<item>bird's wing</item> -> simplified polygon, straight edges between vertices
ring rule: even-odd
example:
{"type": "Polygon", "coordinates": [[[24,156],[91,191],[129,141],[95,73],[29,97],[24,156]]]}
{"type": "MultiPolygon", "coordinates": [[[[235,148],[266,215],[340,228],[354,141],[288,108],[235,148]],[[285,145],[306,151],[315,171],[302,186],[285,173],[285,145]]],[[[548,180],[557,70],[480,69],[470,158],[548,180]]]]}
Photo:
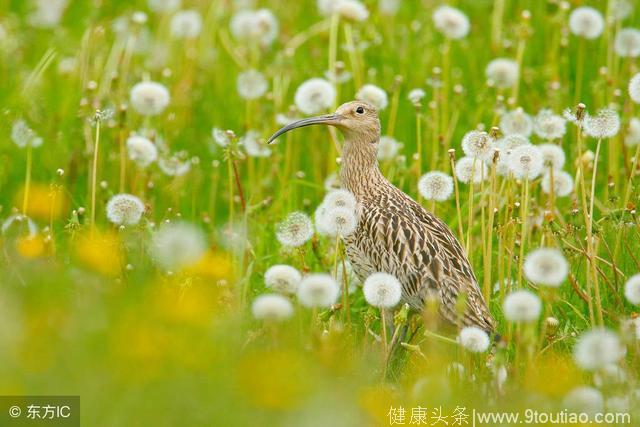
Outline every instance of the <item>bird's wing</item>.
{"type": "Polygon", "coordinates": [[[396,275],[404,287],[404,294],[411,304],[420,308],[429,291],[437,291],[441,301],[440,311],[443,317],[454,324],[458,323],[459,317],[456,307],[460,295],[466,292],[467,306],[461,322],[466,325],[474,325],[487,330],[493,330],[494,322],[481,293],[469,262],[463,249],[446,224],[398,190],[399,195],[382,194],[379,200],[373,201],[367,211],[362,213],[364,221],[363,226],[371,229],[362,231],[372,237],[373,256],[377,257],[375,263],[385,268],[388,273],[396,275]]]}

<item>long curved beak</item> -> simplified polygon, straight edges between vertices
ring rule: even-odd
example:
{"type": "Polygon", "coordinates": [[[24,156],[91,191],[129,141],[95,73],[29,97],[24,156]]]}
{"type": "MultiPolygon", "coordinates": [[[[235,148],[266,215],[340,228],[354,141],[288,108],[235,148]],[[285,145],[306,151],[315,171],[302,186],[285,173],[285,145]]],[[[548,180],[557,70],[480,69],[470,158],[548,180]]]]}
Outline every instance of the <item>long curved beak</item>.
{"type": "Polygon", "coordinates": [[[275,133],[268,139],[267,144],[270,144],[281,135],[291,130],[312,125],[320,124],[331,125],[335,126],[335,125],[339,124],[343,117],[338,114],[330,114],[328,115],[318,116],[304,119],[291,123],[283,127],[275,133]]]}

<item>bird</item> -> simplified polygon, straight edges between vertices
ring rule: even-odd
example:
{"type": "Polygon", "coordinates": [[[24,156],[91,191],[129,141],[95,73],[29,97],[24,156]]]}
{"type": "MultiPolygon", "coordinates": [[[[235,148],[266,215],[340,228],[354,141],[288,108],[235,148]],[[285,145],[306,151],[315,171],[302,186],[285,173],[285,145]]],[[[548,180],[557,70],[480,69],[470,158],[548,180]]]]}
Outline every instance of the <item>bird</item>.
{"type": "Polygon", "coordinates": [[[340,176],[341,186],[356,196],[358,223],[355,231],[344,238],[345,252],[356,275],[363,281],[373,273],[382,272],[394,275],[402,285],[402,302],[408,304],[411,309],[422,312],[427,299],[435,296],[439,302],[439,316],[452,326],[475,326],[490,334],[495,331],[495,321],[484,299],[470,263],[463,248],[450,229],[445,223],[390,182],[382,173],[378,165],[377,150],[381,135],[381,126],[377,110],[374,106],[362,101],[352,101],[339,106],[334,113],[302,119],[286,125],[273,134],[266,142],[270,145],[281,135],[294,129],[314,125],[330,125],[340,130],[344,137],[340,166],[340,176]],[[457,308],[462,297],[466,298],[464,310],[457,308]]]}

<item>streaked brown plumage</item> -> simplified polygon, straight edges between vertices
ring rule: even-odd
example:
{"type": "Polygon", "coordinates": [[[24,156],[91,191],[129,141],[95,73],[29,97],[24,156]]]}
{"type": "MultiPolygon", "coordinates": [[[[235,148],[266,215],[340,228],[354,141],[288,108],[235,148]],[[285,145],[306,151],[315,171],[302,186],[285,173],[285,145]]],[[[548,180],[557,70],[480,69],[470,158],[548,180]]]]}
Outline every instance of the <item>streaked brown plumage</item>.
{"type": "Polygon", "coordinates": [[[281,134],[295,128],[316,124],[326,124],[338,127],[343,133],[345,140],[340,171],[342,186],[354,194],[358,202],[358,212],[359,222],[356,231],[345,240],[346,252],[356,274],[363,280],[373,273],[381,271],[397,276],[403,287],[403,300],[416,310],[422,310],[425,299],[429,293],[435,293],[440,299],[440,315],[450,323],[477,326],[488,332],[493,332],[495,323],[481,293],[469,262],[463,249],[447,225],[389,182],[378,169],[377,150],[380,137],[380,125],[376,109],[367,103],[355,101],[344,104],[337,109],[335,114],[301,120],[284,127],[270,138],[270,143],[281,134]],[[467,293],[466,311],[460,320],[456,309],[456,302],[463,291],[467,293]]]}

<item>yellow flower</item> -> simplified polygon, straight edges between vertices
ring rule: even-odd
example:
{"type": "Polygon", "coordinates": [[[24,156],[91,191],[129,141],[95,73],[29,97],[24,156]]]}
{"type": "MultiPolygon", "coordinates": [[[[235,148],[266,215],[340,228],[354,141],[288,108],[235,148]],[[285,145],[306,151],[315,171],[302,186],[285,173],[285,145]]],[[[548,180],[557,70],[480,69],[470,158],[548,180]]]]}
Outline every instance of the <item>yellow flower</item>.
{"type": "Polygon", "coordinates": [[[45,251],[45,242],[41,235],[37,235],[20,237],[17,241],[16,246],[17,251],[22,257],[27,258],[35,258],[39,257],[43,255],[45,251]]]}
{"type": "MultiPolygon", "coordinates": [[[[30,218],[37,219],[47,222],[51,219],[55,219],[60,218],[64,213],[66,209],[66,200],[64,194],[59,187],[36,183],[32,183],[29,188],[29,193],[26,213],[30,218]]],[[[24,188],[17,194],[14,202],[16,206],[22,206],[24,194],[24,188]]]]}
{"type": "Polygon", "coordinates": [[[214,252],[215,251],[208,251],[197,263],[187,269],[186,273],[189,274],[214,281],[225,279],[230,280],[233,273],[231,261],[228,255],[214,252]]]}
{"type": "Polygon", "coordinates": [[[74,249],[77,259],[87,267],[107,276],[116,276],[121,272],[122,262],[122,255],[120,251],[120,242],[117,236],[111,232],[104,232],[97,229],[92,232],[88,231],[80,235],[75,242],[74,249]]]}

